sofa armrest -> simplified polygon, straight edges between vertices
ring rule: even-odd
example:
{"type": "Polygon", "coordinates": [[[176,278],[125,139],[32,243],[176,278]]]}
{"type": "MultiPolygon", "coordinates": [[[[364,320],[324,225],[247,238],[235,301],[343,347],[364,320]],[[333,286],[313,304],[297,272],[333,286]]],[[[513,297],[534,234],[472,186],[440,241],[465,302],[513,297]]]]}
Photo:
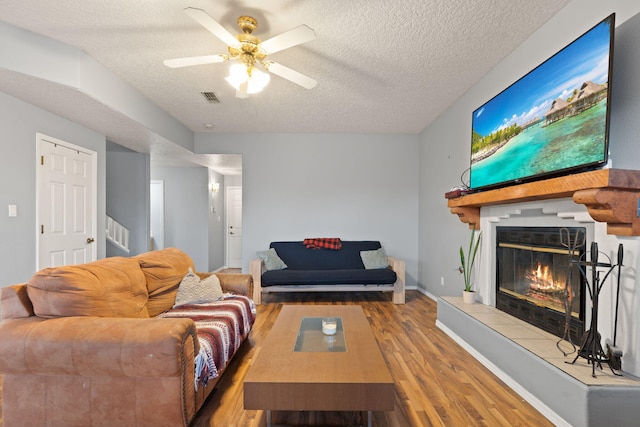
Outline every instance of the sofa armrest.
{"type": "Polygon", "coordinates": [[[391,268],[397,275],[397,279],[394,285],[393,302],[396,304],[405,304],[405,262],[406,261],[391,257],[388,257],[388,261],[391,268]]]}
{"type": "Polygon", "coordinates": [[[33,316],[25,319],[10,319],[0,322],[0,373],[13,374],[136,377],[146,378],[155,377],[177,377],[188,373],[184,367],[194,367],[194,358],[200,349],[195,326],[191,319],[146,318],[68,317],[46,319],[33,316]]]}
{"type": "Polygon", "coordinates": [[[0,288],[0,300],[2,319],[23,318],[27,318],[34,315],[33,305],[28,297],[26,284],[20,284],[18,285],[8,286],[0,288]]]}
{"type": "Polygon", "coordinates": [[[249,274],[239,274],[217,273],[216,274],[220,281],[222,289],[226,292],[231,292],[245,296],[252,297],[253,293],[253,277],[249,274]]]}
{"type": "Polygon", "coordinates": [[[262,291],[261,282],[261,276],[265,269],[263,260],[259,259],[252,259],[250,262],[250,273],[253,278],[253,299],[255,304],[261,304],[262,291]]]}
{"type": "Polygon", "coordinates": [[[205,272],[197,272],[196,274],[203,280],[213,274],[217,276],[220,282],[223,291],[251,297],[253,293],[253,280],[251,274],[220,273],[205,272]]]}

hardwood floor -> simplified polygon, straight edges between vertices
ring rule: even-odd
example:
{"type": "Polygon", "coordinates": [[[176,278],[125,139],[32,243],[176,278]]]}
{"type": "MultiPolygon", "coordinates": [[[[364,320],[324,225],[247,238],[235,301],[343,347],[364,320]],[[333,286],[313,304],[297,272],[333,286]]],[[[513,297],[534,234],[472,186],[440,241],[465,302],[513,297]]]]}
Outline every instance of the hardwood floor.
{"type": "MultiPolygon", "coordinates": [[[[244,411],[243,406],[243,380],[283,304],[360,304],[365,312],[396,385],[396,400],[394,412],[373,412],[373,425],[378,427],[439,426],[553,426],[549,421],[435,326],[436,316],[436,303],[417,291],[407,291],[405,305],[394,305],[387,294],[371,292],[327,294],[323,293],[275,294],[265,295],[264,304],[258,306],[258,316],[250,337],[235,356],[213,392],[193,422],[192,427],[234,426],[257,427],[266,425],[265,411],[244,411]]],[[[299,412],[273,412],[273,424],[306,425],[366,425],[366,413],[299,412]]]]}
{"type": "MultiPolygon", "coordinates": [[[[396,403],[394,412],[373,412],[373,425],[381,427],[434,426],[553,426],[549,421],[477,361],[436,326],[436,303],[417,291],[407,291],[405,306],[392,304],[388,295],[374,292],[326,294],[322,293],[276,294],[265,295],[263,304],[258,307],[258,316],[251,337],[231,363],[214,392],[193,423],[193,427],[232,426],[258,427],[266,424],[264,411],[244,411],[242,401],[242,381],[283,304],[361,304],[396,384],[396,403]]],[[[366,424],[366,413],[287,412],[273,412],[274,424],[305,425],[343,425],[366,424]]]]}

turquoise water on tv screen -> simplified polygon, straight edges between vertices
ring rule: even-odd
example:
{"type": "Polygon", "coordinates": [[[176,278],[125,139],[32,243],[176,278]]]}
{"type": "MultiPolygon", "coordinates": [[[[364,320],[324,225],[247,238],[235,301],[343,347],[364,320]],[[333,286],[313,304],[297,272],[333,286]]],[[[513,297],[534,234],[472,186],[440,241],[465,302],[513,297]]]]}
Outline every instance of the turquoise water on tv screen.
{"type": "Polygon", "coordinates": [[[540,123],[531,127],[514,137],[504,146],[494,154],[471,165],[470,187],[474,189],[571,168],[604,161],[606,146],[605,138],[606,132],[606,98],[593,107],[575,116],[566,118],[545,127],[540,123]]]}

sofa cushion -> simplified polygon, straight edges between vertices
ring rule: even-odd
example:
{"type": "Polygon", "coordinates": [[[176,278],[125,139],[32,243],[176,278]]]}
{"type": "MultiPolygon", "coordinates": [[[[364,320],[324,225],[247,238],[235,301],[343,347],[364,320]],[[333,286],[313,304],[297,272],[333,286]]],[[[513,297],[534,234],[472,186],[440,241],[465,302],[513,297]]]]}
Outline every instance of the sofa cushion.
{"type": "Polygon", "coordinates": [[[290,242],[272,242],[270,247],[276,250],[279,256],[287,266],[287,270],[326,270],[365,269],[360,254],[361,251],[365,251],[378,249],[382,246],[379,241],[342,241],[342,249],[338,250],[320,249],[309,249],[305,247],[302,241],[294,241],[290,242]]]}
{"type": "Polygon", "coordinates": [[[118,317],[141,318],[149,317],[146,304],[148,297],[144,275],[135,259],[120,257],[111,257],[102,259],[91,263],[50,268],[39,271],[27,282],[27,292],[33,305],[34,313],[40,317],[96,316],[101,317],[118,317]]]}
{"type": "Polygon", "coordinates": [[[275,270],[262,273],[261,283],[262,287],[281,285],[364,285],[370,284],[373,285],[394,284],[397,278],[396,273],[390,269],[377,269],[367,270],[363,268],[361,269],[317,270],[275,270]]]}
{"type": "Polygon", "coordinates": [[[166,248],[159,250],[153,251],[138,255],[135,258],[139,264],[146,279],[146,285],[148,290],[149,298],[147,305],[150,316],[154,317],[163,312],[171,308],[174,304],[179,284],[190,268],[195,271],[195,267],[191,258],[185,253],[179,249],[175,248],[166,248]]]}

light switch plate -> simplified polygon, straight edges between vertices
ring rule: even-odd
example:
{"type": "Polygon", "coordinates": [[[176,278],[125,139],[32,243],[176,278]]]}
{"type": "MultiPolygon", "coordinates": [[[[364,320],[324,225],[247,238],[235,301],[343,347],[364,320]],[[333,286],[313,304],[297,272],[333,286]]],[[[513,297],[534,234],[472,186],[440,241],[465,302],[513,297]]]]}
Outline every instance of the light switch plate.
{"type": "Polygon", "coordinates": [[[16,217],[17,215],[17,206],[15,205],[8,205],[8,216],[11,217],[16,217]]]}

